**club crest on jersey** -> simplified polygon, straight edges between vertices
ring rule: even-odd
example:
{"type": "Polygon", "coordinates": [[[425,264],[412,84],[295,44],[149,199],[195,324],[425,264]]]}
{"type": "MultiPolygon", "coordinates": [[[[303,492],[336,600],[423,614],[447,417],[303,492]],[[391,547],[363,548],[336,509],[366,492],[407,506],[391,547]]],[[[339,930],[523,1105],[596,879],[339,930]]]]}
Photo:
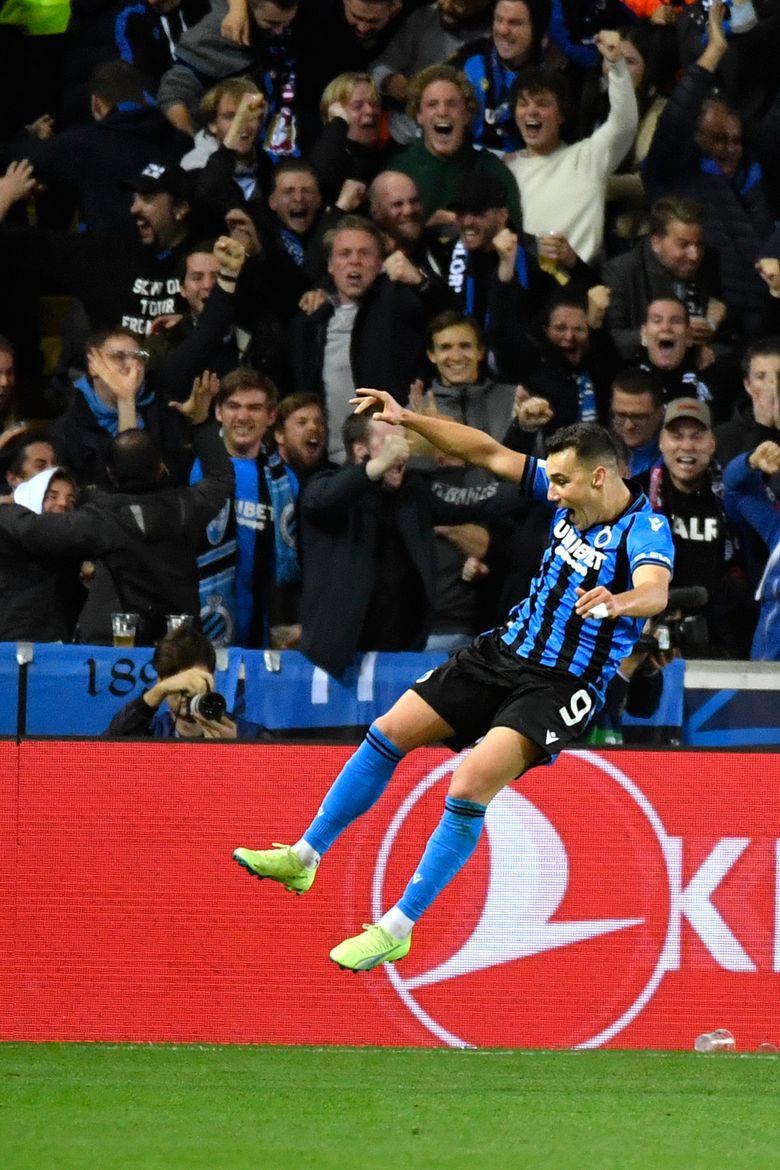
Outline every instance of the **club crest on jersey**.
{"type": "Polygon", "coordinates": [[[582,538],[565,519],[560,519],[554,528],[553,533],[558,540],[555,551],[555,555],[563,560],[580,575],[584,577],[589,569],[600,570],[606,558],[605,554],[599,551],[582,538]]]}

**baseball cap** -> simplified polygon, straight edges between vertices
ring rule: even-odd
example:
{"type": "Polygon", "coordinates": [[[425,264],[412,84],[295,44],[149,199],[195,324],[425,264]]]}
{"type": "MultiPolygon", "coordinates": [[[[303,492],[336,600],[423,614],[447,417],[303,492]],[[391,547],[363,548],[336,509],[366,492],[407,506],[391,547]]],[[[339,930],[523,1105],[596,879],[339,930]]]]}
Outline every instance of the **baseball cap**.
{"type": "Polygon", "coordinates": [[[709,406],[700,399],[692,398],[682,398],[671,401],[666,407],[664,416],[663,427],[668,426],[679,419],[691,419],[698,422],[707,429],[712,429],[712,420],[709,406]]]}
{"type": "Polygon", "coordinates": [[[506,188],[502,182],[494,176],[476,173],[471,173],[464,176],[459,186],[455,197],[449,204],[449,210],[460,211],[470,211],[479,213],[494,209],[506,208],[508,204],[506,188]]]}
{"type": "Polygon", "coordinates": [[[188,200],[191,194],[189,174],[177,165],[167,165],[150,161],[137,176],[121,180],[118,184],[120,190],[143,194],[168,193],[178,200],[188,200]]]}

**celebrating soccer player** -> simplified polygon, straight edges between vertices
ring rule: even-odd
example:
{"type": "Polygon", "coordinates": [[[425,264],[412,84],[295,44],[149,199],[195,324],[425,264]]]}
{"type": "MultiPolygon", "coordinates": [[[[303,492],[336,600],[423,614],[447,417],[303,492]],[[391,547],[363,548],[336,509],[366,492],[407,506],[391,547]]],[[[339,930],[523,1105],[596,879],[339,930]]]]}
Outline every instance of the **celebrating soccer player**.
{"type": "Polygon", "coordinates": [[[408,955],[414,924],[474,852],[489,802],[503,787],[535,765],[547,762],[582,733],[602,704],[607,685],[640,634],[645,619],[665,609],[673,564],[672,538],[666,518],[655,514],[638,486],[621,478],[619,455],[607,430],[587,422],[559,430],[549,441],[547,462],[510,450],[482,432],[442,417],[418,414],[399,405],[386,391],[362,389],[355,400],[357,412],[379,403],[375,419],[413,430],[442,450],[519,484],[520,491],[555,508],[550,541],[527,598],[512,609],[504,625],[481,636],[404,693],[388,712],[371,725],[365,739],[333,783],[313,821],[296,844],[257,851],[239,847],[232,855],[243,868],[260,878],[270,878],[303,895],[312,885],[321,859],[343,830],[380,798],[402,756],[419,746],[442,741],[454,750],[477,743],[453,773],[443,813],[399,902],[360,934],[337,945],[329,955],[339,966],[361,972],[408,955]]]}

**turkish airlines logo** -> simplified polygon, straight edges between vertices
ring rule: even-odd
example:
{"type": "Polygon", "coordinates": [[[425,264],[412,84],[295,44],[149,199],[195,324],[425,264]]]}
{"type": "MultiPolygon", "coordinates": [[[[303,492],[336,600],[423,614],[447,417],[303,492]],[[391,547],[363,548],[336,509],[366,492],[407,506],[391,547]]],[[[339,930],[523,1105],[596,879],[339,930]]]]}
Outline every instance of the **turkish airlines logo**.
{"type": "MultiPolygon", "coordinates": [[[[669,834],[640,786],[608,759],[584,751],[564,753],[553,768],[536,768],[491,801],[478,851],[417,926],[412,951],[401,965],[384,967],[373,990],[388,998],[388,1012],[397,1018],[399,1003],[433,1036],[452,1046],[597,1047],[614,1039],[647,1009],[667,974],[680,970],[684,950],[699,965],[730,971],[756,971],[756,962],[715,904],[719,886],[728,886],[751,840],[729,837],[697,847],[684,864],[682,839],[669,834]]],[[[455,757],[415,782],[382,834],[372,881],[371,904],[374,921],[398,898],[440,813],[447,776],[459,763],[455,757]]],[[[367,891],[352,890],[357,912],[367,891]]]]}

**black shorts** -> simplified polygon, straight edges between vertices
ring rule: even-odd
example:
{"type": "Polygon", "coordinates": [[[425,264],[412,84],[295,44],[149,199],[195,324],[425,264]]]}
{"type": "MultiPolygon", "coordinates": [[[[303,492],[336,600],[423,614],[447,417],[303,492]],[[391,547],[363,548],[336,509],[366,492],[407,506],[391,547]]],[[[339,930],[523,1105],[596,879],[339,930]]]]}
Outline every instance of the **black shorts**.
{"type": "Polygon", "coordinates": [[[454,729],[454,735],[445,743],[457,752],[482,737],[494,726],[508,727],[524,735],[539,746],[547,757],[552,757],[581,735],[598,707],[596,691],[574,675],[548,667],[532,665],[512,653],[502,642],[498,630],[479,637],[411,687],[454,729]]]}

